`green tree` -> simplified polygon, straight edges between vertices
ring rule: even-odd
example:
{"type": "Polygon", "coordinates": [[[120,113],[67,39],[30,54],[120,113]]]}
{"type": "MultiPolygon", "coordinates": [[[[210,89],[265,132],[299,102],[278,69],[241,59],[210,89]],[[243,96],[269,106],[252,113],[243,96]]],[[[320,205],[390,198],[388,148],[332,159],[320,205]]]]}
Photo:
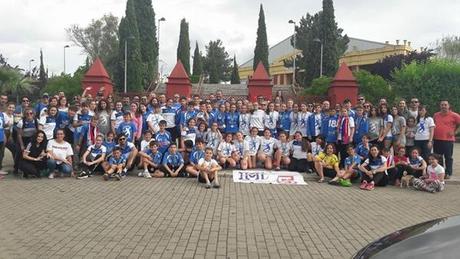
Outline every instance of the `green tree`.
{"type": "Polygon", "coordinates": [[[181,20],[180,29],[179,41],[177,51],[177,60],[180,60],[183,64],[186,71],[189,76],[190,74],[190,49],[189,30],[189,26],[184,17],[184,19],[181,20]]]}
{"type": "Polygon", "coordinates": [[[269,73],[269,60],[268,62],[269,54],[269,50],[268,45],[266,28],[264,10],[263,11],[263,6],[261,3],[260,5],[257,34],[256,45],[254,50],[253,69],[254,71],[261,60],[267,72],[269,73]]]}
{"type": "Polygon", "coordinates": [[[296,44],[295,48],[301,50],[302,54],[297,57],[296,62],[299,70],[305,71],[299,75],[300,77],[297,81],[305,86],[309,86],[313,79],[320,75],[320,44],[318,40],[323,44],[323,76],[333,76],[337,70],[339,58],[345,53],[349,40],[346,35],[342,36],[343,30],[338,27],[335,18],[332,0],[325,0],[323,3],[323,10],[313,15],[307,13],[305,17],[302,17],[296,29],[295,40],[296,44]]]}
{"type": "Polygon", "coordinates": [[[48,78],[48,76],[45,70],[43,59],[43,53],[41,49],[40,50],[40,64],[39,71],[38,82],[38,86],[41,90],[42,89],[46,86],[48,78]]]}
{"type": "Polygon", "coordinates": [[[127,44],[127,90],[133,92],[140,92],[143,90],[142,75],[144,69],[142,63],[140,52],[139,32],[136,19],[134,5],[134,0],[128,0],[127,3],[125,16],[121,19],[119,27],[119,38],[120,40],[118,56],[118,70],[116,80],[118,88],[121,92],[124,88],[124,69],[125,53],[124,55],[125,44],[127,44]]]}
{"type": "Polygon", "coordinates": [[[142,75],[143,73],[143,85],[145,86],[150,85],[151,82],[157,78],[158,66],[158,44],[156,32],[155,15],[154,10],[152,6],[152,0],[134,0],[136,18],[139,31],[140,49],[141,56],[144,69],[142,75]]]}
{"type": "Polygon", "coordinates": [[[397,96],[409,99],[416,95],[420,99],[422,103],[428,106],[428,110],[431,112],[438,110],[439,105],[439,101],[447,99],[451,104],[454,110],[460,110],[460,87],[458,87],[458,82],[460,82],[460,63],[458,62],[447,59],[434,59],[425,63],[418,63],[414,62],[401,68],[396,70],[392,75],[393,79],[392,85],[394,91],[397,96]]]}
{"type": "Polygon", "coordinates": [[[442,38],[442,39],[437,41],[436,46],[436,50],[438,54],[439,57],[448,59],[453,60],[460,61],[460,36],[447,36],[442,38]]]}
{"type": "Polygon", "coordinates": [[[204,67],[204,71],[208,78],[208,83],[219,83],[222,81],[228,81],[230,73],[229,68],[232,60],[229,56],[224,47],[222,41],[219,39],[215,41],[210,41],[206,48],[207,53],[205,58],[204,67]]]}
{"type": "Polygon", "coordinates": [[[16,67],[12,67],[8,65],[2,66],[0,68],[0,93],[8,95],[14,94],[18,101],[19,96],[25,95],[30,96],[34,96],[38,89],[34,83],[34,82],[30,77],[23,74],[20,68],[16,67]]]}
{"type": "Polygon", "coordinates": [[[113,77],[117,68],[118,40],[118,18],[111,14],[108,14],[96,20],[92,20],[90,24],[85,27],[81,27],[75,24],[66,29],[68,37],[75,45],[82,48],[83,53],[90,57],[93,60],[98,57],[102,60],[109,74],[113,77]]]}
{"type": "Polygon", "coordinates": [[[203,74],[203,58],[202,54],[199,49],[198,43],[196,41],[196,44],[193,57],[193,70],[191,78],[192,83],[198,83],[202,74],[203,74]]]}
{"type": "Polygon", "coordinates": [[[333,78],[332,77],[322,76],[324,77],[319,77],[312,80],[310,87],[304,89],[304,95],[323,96],[327,95],[329,86],[332,82],[333,78]]]}
{"type": "Polygon", "coordinates": [[[359,93],[365,96],[366,100],[370,101],[372,103],[378,103],[381,98],[386,98],[389,103],[393,103],[395,96],[388,82],[382,77],[378,75],[374,75],[369,72],[364,70],[361,70],[353,73],[358,83],[359,87],[359,93]]]}
{"type": "Polygon", "coordinates": [[[238,70],[238,66],[236,60],[236,55],[235,55],[233,60],[233,64],[231,77],[230,82],[231,80],[231,84],[240,84],[240,79],[238,70]]]}

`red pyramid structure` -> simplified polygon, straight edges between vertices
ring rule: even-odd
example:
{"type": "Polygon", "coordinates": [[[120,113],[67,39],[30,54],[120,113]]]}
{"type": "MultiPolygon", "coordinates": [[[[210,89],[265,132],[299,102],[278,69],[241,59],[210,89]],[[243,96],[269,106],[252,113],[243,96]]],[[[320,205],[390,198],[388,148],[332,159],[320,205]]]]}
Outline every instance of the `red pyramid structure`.
{"type": "Polygon", "coordinates": [[[103,96],[106,97],[113,92],[113,84],[108,73],[107,72],[100,58],[96,58],[91,66],[86,73],[82,81],[82,86],[83,90],[90,87],[91,89],[86,92],[91,95],[95,97],[102,87],[103,90],[103,96]]]}
{"type": "Polygon", "coordinates": [[[340,66],[328,90],[328,98],[331,103],[332,107],[337,103],[342,104],[345,99],[349,99],[351,101],[352,105],[356,105],[358,94],[358,85],[356,80],[351,71],[348,67],[344,61],[340,66]]]}
{"type": "Polygon", "coordinates": [[[258,97],[263,97],[267,100],[272,100],[272,80],[269,76],[265,68],[260,61],[253,74],[249,79],[248,84],[248,96],[249,100],[253,102],[257,101],[258,97]]]}
{"type": "Polygon", "coordinates": [[[190,98],[192,94],[192,86],[189,78],[181,61],[179,60],[178,60],[168,79],[168,81],[166,84],[166,92],[167,98],[171,98],[176,94],[190,98]]]}

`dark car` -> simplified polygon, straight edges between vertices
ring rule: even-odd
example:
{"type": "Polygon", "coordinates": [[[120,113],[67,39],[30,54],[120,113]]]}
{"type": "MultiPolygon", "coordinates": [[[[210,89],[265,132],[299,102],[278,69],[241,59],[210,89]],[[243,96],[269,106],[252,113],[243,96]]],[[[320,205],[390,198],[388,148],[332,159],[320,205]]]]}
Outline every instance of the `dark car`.
{"type": "Polygon", "coordinates": [[[389,258],[393,259],[400,258],[437,258],[460,258],[460,216],[452,216],[433,220],[418,224],[395,232],[381,238],[369,244],[359,251],[353,258],[389,258]]]}

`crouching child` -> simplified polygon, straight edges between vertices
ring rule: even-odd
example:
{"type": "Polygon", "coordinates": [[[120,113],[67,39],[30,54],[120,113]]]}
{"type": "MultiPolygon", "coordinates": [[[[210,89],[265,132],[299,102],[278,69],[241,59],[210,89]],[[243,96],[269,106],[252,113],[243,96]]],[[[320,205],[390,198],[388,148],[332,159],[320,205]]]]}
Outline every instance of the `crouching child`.
{"type": "Polygon", "coordinates": [[[108,162],[105,166],[105,173],[102,178],[106,181],[110,179],[110,178],[114,178],[118,181],[122,179],[122,173],[126,166],[126,159],[122,154],[121,150],[119,147],[115,147],[113,150],[112,156],[110,158],[108,162]]]}
{"type": "Polygon", "coordinates": [[[144,169],[144,171],[139,173],[138,176],[141,177],[149,178],[154,177],[163,177],[164,175],[161,171],[162,154],[158,151],[158,143],[155,141],[153,141],[149,143],[149,147],[148,149],[144,151],[140,151],[139,154],[141,158],[141,162],[144,169]]]}
{"type": "Polygon", "coordinates": [[[429,164],[426,171],[426,174],[419,178],[415,178],[413,181],[413,187],[417,190],[429,192],[434,193],[443,191],[445,187],[444,176],[445,178],[445,171],[443,167],[439,163],[439,156],[436,154],[430,154],[428,158],[429,164]]]}
{"type": "Polygon", "coordinates": [[[205,149],[205,156],[198,161],[198,165],[197,165],[199,172],[198,181],[201,183],[206,183],[205,188],[209,189],[209,188],[213,187],[216,188],[220,188],[219,182],[218,179],[218,172],[222,169],[219,165],[217,161],[212,158],[213,156],[213,149],[209,147],[205,149]]]}

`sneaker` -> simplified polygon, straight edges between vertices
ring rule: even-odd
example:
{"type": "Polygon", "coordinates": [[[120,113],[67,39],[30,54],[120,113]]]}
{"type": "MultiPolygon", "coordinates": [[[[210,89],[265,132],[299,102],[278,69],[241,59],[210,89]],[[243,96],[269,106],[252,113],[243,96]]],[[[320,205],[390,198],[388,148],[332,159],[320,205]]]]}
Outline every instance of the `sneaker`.
{"type": "Polygon", "coordinates": [[[360,186],[360,189],[364,189],[362,190],[366,189],[366,187],[368,184],[366,180],[363,180],[360,186]]]}
{"type": "Polygon", "coordinates": [[[0,171],[0,175],[8,175],[8,172],[1,170],[0,171]]]}
{"type": "Polygon", "coordinates": [[[77,178],[78,179],[84,179],[88,178],[88,174],[86,172],[82,171],[77,178]]]}
{"type": "Polygon", "coordinates": [[[205,187],[206,189],[210,189],[212,187],[211,183],[206,183],[205,187]]]}
{"type": "Polygon", "coordinates": [[[50,179],[54,179],[55,175],[54,171],[53,173],[50,173],[48,177],[50,179]]]}
{"type": "Polygon", "coordinates": [[[342,179],[340,180],[339,181],[339,185],[345,187],[351,187],[352,185],[351,181],[349,180],[351,179],[342,179]]]}
{"type": "Polygon", "coordinates": [[[143,177],[145,172],[144,170],[144,172],[140,171],[138,173],[138,177],[143,177]]]}
{"type": "Polygon", "coordinates": [[[368,184],[367,185],[365,188],[365,190],[371,191],[375,189],[375,186],[373,182],[372,182],[368,184]]]}
{"type": "Polygon", "coordinates": [[[109,180],[109,175],[108,174],[104,174],[103,177],[104,180],[107,181],[109,180]]]}
{"type": "Polygon", "coordinates": [[[143,172],[143,177],[146,178],[152,178],[148,170],[147,170],[143,172]]]}
{"type": "Polygon", "coordinates": [[[220,188],[220,184],[216,181],[214,181],[213,184],[213,188],[217,188],[216,189],[220,188]]]}
{"type": "Polygon", "coordinates": [[[121,174],[117,173],[115,175],[115,179],[118,181],[120,181],[122,178],[121,174]]]}

